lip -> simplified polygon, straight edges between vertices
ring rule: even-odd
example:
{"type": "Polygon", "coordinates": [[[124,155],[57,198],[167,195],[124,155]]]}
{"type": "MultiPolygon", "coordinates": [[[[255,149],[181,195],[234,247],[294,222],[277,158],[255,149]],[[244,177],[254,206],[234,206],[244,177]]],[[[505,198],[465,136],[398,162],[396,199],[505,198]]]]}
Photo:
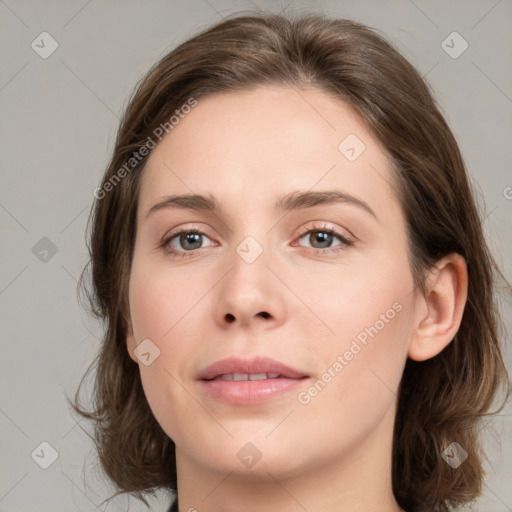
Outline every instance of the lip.
{"type": "Polygon", "coordinates": [[[218,361],[204,369],[198,376],[198,380],[207,380],[212,379],[220,375],[234,373],[246,373],[250,374],[267,373],[277,373],[281,376],[290,379],[298,379],[309,376],[301,371],[288,366],[281,362],[271,358],[262,356],[258,356],[250,359],[244,359],[236,357],[229,358],[218,361]]]}
{"type": "Polygon", "coordinates": [[[205,368],[197,377],[200,386],[203,391],[215,399],[235,405],[254,405],[265,402],[292,391],[303,385],[309,376],[303,372],[271,358],[260,356],[249,359],[243,359],[234,357],[221,360],[205,368]],[[211,380],[220,375],[235,373],[259,374],[264,373],[277,373],[280,377],[261,380],[234,381],[222,380],[211,380]]]}

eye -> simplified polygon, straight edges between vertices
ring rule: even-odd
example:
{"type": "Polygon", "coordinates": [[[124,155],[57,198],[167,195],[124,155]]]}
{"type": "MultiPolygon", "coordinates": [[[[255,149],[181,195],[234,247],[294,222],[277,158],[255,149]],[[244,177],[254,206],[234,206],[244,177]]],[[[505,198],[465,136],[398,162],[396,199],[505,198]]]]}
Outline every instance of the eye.
{"type": "MultiPolygon", "coordinates": [[[[325,226],[321,227],[314,226],[304,229],[299,237],[299,241],[305,239],[311,244],[310,247],[316,253],[323,254],[331,252],[335,253],[340,252],[353,245],[353,241],[333,228],[325,226]],[[336,239],[341,242],[333,246],[336,239]]],[[[165,237],[160,244],[160,248],[168,255],[172,257],[186,257],[193,256],[195,252],[203,248],[204,239],[211,240],[207,235],[197,228],[191,228],[175,232],[165,237]]],[[[217,245],[214,241],[211,245],[217,245]]],[[[301,243],[300,246],[304,247],[301,243]]]]}
{"type": "Polygon", "coordinates": [[[335,252],[343,251],[347,247],[352,246],[354,242],[346,236],[339,233],[336,229],[325,226],[321,227],[315,227],[307,228],[300,236],[299,240],[306,239],[311,244],[310,247],[318,253],[335,252]],[[333,246],[333,242],[336,238],[341,242],[333,246]],[[333,247],[337,247],[334,250],[333,247]]]}
{"type": "Polygon", "coordinates": [[[210,240],[203,232],[194,228],[182,230],[165,237],[161,244],[161,248],[168,254],[175,256],[181,256],[186,257],[192,255],[197,250],[202,249],[203,238],[210,240]]]}

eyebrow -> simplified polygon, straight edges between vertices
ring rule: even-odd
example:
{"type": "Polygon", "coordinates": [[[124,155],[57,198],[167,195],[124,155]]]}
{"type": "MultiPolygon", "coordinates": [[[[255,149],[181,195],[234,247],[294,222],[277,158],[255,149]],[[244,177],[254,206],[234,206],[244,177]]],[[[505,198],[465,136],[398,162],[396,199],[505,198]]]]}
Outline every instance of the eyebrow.
{"type": "MultiPolygon", "coordinates": [[[[326,191],[296,191],[288,194],[277,200],[274,205],[276,210],[284,212],[305,209],[324,204],[347,204],[356,206],[364,210],[378,220],[375,213],[366,202],[361,199],[339,190],[328,190],[326,191]]],[[[155,212],[160,210],[176,208],[180,209],[218,213],[222,211],[222,207],[215,197],[211,195],[191,194],[182,194],[165,196],[162,200],[152,206],[146,213],[146,219],[155,212]]]]}

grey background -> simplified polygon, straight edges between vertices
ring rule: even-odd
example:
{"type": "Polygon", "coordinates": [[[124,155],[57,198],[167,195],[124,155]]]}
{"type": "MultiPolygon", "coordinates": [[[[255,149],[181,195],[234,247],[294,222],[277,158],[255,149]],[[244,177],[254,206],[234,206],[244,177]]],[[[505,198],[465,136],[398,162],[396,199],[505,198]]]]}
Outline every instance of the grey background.
{"type": "MultiPolygon", "coordinates": [[[[54,1],[0,0],[0,29],[2,65],[0,71],[0,152],[2,165],[0,195],[1,260],[0,265],[0,308],[2,335],[0,366],[0,512],[126,510],[146,510],[138,500],[122,497],[101,505],[112,490],[98,471],[92,445],[70,414],[63,393],[72,394],[96,351],[101,330],[80,307],[76,299],[76,280],[87,260],[84,236],[87,217],[93,200],[93,193],[107,164],[113,146],[119,116],[135,84],[154,62],[190,35],[234,11],[258,9],[294,12],[324,11],[328,16],[349,17],[381,30],[428,79],[459,142],[469,170],[483,200],[484,223],[491,245],[510,280],[512,273],[512,188],[512,159],[512,4],[511,0],[435,1],[405,0],[367,1],[230,1],[219,0],[163,1],[54,1]],[[47,469],[40,468],[30,455],[45,440],[58,452],[58,459],[47,469]],[[45,30],[59,43],[56,52],[43,60],[30,45],[45,30]],[[453,59],[440,45],[455,30],[469,43],[467,51],[453,59]]],[[[485,436],[490,459],[484,493],[474,510],[493,512],[512,511],[512,409],[510,405],[488,424],[493,430],[485,436]]],[[[163,494],[152,502],[152,510],[162,510],[170,499],[163,494]]],[[[510,300],[501,302],[509,330],[512,316],[510,300]]],[[[507,366],[512,369],[509,337],[507,344],[507,366]]],[[[50,454],[38,448],[40,462],[50,454]]]]}

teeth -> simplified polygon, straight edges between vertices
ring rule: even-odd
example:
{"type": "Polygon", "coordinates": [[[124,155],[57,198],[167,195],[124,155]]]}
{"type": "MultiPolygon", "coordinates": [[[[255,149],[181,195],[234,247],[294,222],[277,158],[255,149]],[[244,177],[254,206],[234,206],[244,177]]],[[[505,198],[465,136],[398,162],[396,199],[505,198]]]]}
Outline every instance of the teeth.
{"type": "Polygon", "coordinates": [[[218,380],[239,381],[272,379],[278,378],[279,374],[277,373],[264,373],[256,374],[238,373],[233,374],[224,374],[216,377],[212,380],[218,380]]]}
{"type": "Polygon", "coordinates": [[[263,374],[249,374],[249,380],[263,380],[267,378],[267,376],[264,372],[263,374]]]}

